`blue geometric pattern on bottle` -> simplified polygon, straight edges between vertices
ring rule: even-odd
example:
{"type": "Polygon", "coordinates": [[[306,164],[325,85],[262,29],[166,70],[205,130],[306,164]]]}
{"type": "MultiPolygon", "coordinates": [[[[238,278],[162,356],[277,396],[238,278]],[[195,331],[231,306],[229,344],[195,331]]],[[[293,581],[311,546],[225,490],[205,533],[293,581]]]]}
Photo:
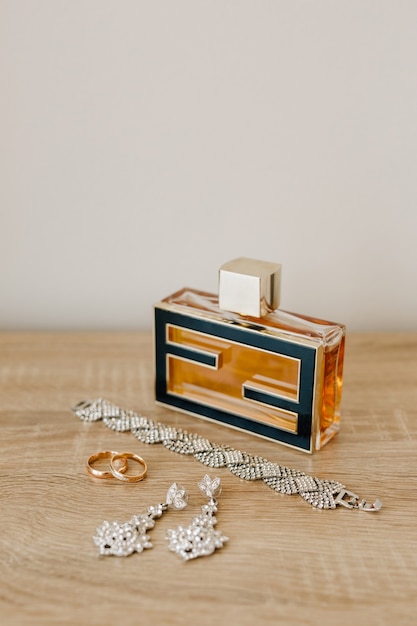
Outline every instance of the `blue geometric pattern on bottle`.
{"type": "MultiPolygon", "coordinates": [[[[194,317],[185,314],[156,307],[155,312],[156,397],[157,401],[198,416],[202,416],[233,427],[241,429],[311,452],[313,448],[312,435],[315,406],[314,405],[318,348],[313,345],[304,345],[300,343],[287,341],[260,331],[255,324],[253,328],[231,323],[226,323],[194,317]],[[179,358],[203,367],[217,368],[216,357],[192,346],[180,345],[169,340],[167,330],[170,326],[197,332],[204,339],[204,335],[221,340],[230,341],[232,346],[248,346],[263,352],[290,358],[299,362],[297,392],[295,398],[285,397],[279,393],[242,384],[241,394],[242,400],[260,407],[272,407],[295,415],[295,428],[289,430],[278,425],[264,422],[260,419],[252,419],[239,412],[239,405],[226,409],[218,407],[214,401],[204,402],[191,398],[187,393],[175,394],[169,388],[169,371],[168,361],[173,362],[172,357],[179,358]]],[[[219,382],[222,376],[221,367],[218,372],[219,382]]],[[[259,371],[260,379],[264,372],[259,371]]]]}

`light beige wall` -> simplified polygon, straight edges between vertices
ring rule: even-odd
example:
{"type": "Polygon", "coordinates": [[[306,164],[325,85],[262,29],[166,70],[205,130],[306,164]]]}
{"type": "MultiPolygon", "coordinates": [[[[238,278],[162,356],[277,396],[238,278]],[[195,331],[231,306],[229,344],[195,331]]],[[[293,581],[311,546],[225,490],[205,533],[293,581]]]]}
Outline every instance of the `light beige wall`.
{"type": "Polygon", "coordinates": [[[160,0],[0,0],[1,94],[0,131],[0,329],[119,329],[152,328],[152,303],[185,285],[216,291],[217,268],[223,262],[240,254],[283,263],[283,308],[345,322],[351,330],[417,330],[417,209],[416,204],[417,2],[405,0],[160,0]]]}

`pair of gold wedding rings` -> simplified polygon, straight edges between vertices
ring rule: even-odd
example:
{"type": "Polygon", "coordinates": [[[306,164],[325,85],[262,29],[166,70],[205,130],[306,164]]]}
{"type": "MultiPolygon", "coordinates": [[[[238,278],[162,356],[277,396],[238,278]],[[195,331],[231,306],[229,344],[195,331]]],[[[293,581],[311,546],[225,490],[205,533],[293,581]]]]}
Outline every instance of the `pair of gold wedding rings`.
{"type": "Polygon", "coordinates": [[[87,461],[87,471],[94,477],[102,479],[115,478],[121,481],[126,482],[133,483],[141,481],[145,476],[147,472],[147,464],[141,457],[133,453],[129,452],[102,451],[90,456],[87,461]],[[141,473],[137,474],[126,474],[129,467],[129,460],[139,464],[143,469],[141,473]],[[109,469],[103,470],[93,467],[93,465],[104,459],[109,459],[109,469]]]}

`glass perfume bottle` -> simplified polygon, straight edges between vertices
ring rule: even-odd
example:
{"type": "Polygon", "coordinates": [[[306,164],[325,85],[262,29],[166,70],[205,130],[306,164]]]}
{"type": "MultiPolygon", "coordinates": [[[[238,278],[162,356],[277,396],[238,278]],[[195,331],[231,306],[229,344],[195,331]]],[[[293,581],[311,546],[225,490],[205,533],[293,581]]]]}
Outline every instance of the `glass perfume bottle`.
{"type": "Polygon", "coordinates": [[[339,430],[345,336],[345,325],[279,310],[281,265],[245,258],[239,258],[224,264],[219,270],[219,296],[186,287],[155,305],[156,401],[197,416],[212,419],[229,426],[248,431],[310,453],[323,447],[339,430]]]}

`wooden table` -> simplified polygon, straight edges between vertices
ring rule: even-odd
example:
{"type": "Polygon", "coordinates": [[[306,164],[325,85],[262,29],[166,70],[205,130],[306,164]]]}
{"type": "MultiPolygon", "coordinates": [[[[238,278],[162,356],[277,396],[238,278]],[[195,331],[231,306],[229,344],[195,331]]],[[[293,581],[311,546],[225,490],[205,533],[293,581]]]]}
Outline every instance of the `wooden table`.
{"type": "Polygon", "coordinates": [[[120,333],[6,333],[0,334],[0,425],[1,429],[0,528],[0,624],[51,624],[252,624],[415,624],[417,620],[417,334],[368,334],[348,336],[341,433],[326,448],[311,456],[244,433],[154,405],[152,342],[150,334],[120,333]],[[229,445],[314,475],[338,480],[369,501],[379,496],[384,506],[378,514],[340,508],[318,512],[297,496],[278,495],[260,482],[243,482],[222,468],[216,472],[224,482],[216,527],[230,538],[226,546],[211,557],[184,562],[166,548],[166,529],[188,523],[204,503],[196,485],[207,469],[191,457],[180,456],[159,445],[140,444],[130,433],[114,433],[99,423],[82,423],[69,409],[80,400],[103,396],[126,408],[138,410],[152,418],[197,432],[216,442],[229,445]],[[190,504],[183,512],[167,511],[151,533],[154,549],[125,558],[98,557],[91,536],[104,519],[123,521],[164,499],[168,486],[176,480],[190,490],[190,504]],[[85,463],[90,454],[105,449],[128,450],[145,457],[149,467],[147,479],[134,485],[95,479],[86,474],[85,463]]]}

